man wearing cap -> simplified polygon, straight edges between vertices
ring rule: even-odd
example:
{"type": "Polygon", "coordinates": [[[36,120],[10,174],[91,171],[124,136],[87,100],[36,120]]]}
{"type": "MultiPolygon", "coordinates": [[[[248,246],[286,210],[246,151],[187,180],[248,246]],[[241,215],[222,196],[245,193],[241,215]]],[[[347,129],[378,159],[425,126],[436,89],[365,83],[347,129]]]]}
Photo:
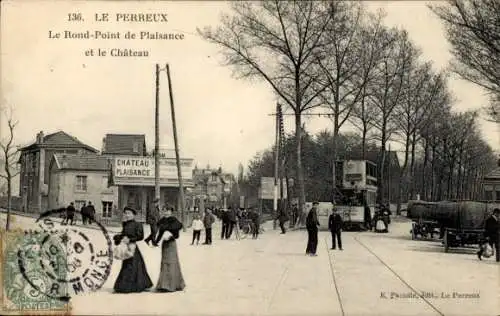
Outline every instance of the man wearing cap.
{"type": "MultiPolygon", "coordinates": [[[[490,217],[486,220],[485,225],[485,229],[484,234],[485,240],[491,247],[494,251],[496,256],[496,261],[498,262],[500,261],[499,246],[499,233],[500,227],[499,222],[500,212],[500,208],[495,208],[492,213],[490,217]]],[[[481,261],[484,250],[482,246],[477,254],[477,256],[481,261]]]]}
{"type": "Polygon", "coordinates": [[[317,215],[317,208],[319,204],[318,202],[313,202],[313,205],[306,218],[306,227],[308,234],[308,239],[306,251],[306,255],[317,256],[316,251],[317,251],[318,237],[318,229],[319,223],[317,215]]]}
{"type": "Polygon", "coordinates": [[[154,201],[154,205],[153,209],[148,212],[147,213],[146,223],[150,225],[151,234],[144,240],[149,246],[149,241],[154,241],[156,236],[157,230],[157,223],[159,219],[160,216],[159,199],[155,197],[154,201]]]}

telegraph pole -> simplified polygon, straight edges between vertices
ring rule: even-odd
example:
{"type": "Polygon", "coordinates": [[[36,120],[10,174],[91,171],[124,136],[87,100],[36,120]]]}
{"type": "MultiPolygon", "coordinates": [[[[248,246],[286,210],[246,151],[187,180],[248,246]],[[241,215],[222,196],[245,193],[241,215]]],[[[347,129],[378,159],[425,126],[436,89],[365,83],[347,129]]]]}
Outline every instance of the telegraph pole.
{"type": "MultiPolygon", "coordinates": [[[[276,115],[275,126],[276,124],[275,141],[275,157],[274,180],[274,191],[273,210],[274,214],[273,215],[274,220],[273,221],[273,229],[276,229],[276,221],[278,206],[278,189],[279,167],[279,155],[280,157],[279,148],[279,132],[280,134],[279,125],[279,116],[280,115],[276,115]]],[[[277,104],[276,109],[276,113],[278,114],[279,110],[279,104],[277,104]]]]}
{"type": "Polygon", "coordinates": [[[183,224],[183,231],[186,231],[185,214],[185,208],[184,189],[182,176],[180,159],[177,132],[175,114],[173,94],[170,73],[169,66],[167,63],[166,68],[168,80],[169,92],[171,109],[171,113],[173,132],[175,149],[177,170],[178,174],[179,188],[179,194],[181,213],[181,221],[183,224]]]}
{"type": "Polygon", "coordinates": [[[160,179],[159,172],[160,168],[159,159],[159,74],[160,70],[158,64],[156,64],[156,90],[155,113],[155,149],[154,153],[155,165],[155,199],[160,199],[160,179]]]}

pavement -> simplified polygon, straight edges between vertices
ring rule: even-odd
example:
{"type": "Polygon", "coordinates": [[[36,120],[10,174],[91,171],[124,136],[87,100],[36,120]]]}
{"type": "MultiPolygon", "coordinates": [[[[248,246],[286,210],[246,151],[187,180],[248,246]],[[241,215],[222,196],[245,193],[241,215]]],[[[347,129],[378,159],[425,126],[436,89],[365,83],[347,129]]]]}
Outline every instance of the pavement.
{"type": "MultiPolygon", "coordinates": [[[[114,262],[111,274],[101,290],[72,298],[72,314],[99,315],[344,315],[500,315],[500,300],[498,289],[500,282],[500,265],[491,258],[479,261],[475,255],[475,249],[455,249],[449,253],[445,253],[439,241],[412,241],[409,233],[410,223],[403,219],[392,222],[389,234],[378,234],[370,232],[343,232],[344,251],[330,250],[331,242],[329,232],[319,232],[318,257],[305,256],[306,232],[302,230],[291,231],[283,235],[272,229],[272,222],[263,223],[265,231],[255,240],[248,238],[240,240],[220,240],[220,222],[215,223],[212,245],[191,245],[191,229],[182,234],[178,241],[179,256],[186,285],[185,291],[173,293],[146,292],[134,294],[113,294],[112,288],[120,268],[120,262],[114,262]]],[[[160,249],[148,247],[145,243],[139,243],[139,248],[144,256],[151,279],[155,284],[159,274],[160,249]]],[[[33,225],[33,218],[15,216],[14,227],[27,228],[33,225]]],[[[87,228],[80,228],[90,236],[100,232],[87,228]]],[[[0,221],[4,220],[5,214],[0,214],[0,221]]],[[[145,226],[146,236],[149,229],[145,226]]]]}

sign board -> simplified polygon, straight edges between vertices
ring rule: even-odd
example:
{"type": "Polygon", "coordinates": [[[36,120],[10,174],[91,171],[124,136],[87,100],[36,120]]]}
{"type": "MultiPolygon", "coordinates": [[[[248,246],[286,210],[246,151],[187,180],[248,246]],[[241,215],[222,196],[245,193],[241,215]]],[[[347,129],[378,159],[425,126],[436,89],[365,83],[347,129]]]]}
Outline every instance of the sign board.
{"type": "MultiPolygon", "coordinates": [[[[262,177],[261,180],[261,184],[259,192],[260,192],[260,196],[258,196],[262,199],[273,200],[274,198],[274,178],[272,177],[262,177]]],[[[287,196],[286,180],[282,178],[283,188],[283,197],[286,198],[287,196]]],[[[280,186],[278,181],[278,188],[277,192],[278,200],[280,197],[280,186]]]]}
{"type": "MultiPolygon", "coordinates": [[[[122,157],[115,157],[112,168],[114,185],[127,185],[154,186],[155,176],[155,164],[154,157],[120,156],[122,157]]],[[[179,184],[178,180],[176,160],[172,158],[160,158],[160,168],[159,173],[161,186],[178,186],[179,184]]],[[[192,186],[192,181],[193,159],[181,159],[181,174],[185,186],[192,186]]]]}
{"type": "Polygon", "coordinates": [[[363,189],[366,185],[366,162],[363,160],[359,161],[353,160],[348,160],[344,162],[343,175],[343,188],[353,188],[358,187],[356,188],[363,189]]]}

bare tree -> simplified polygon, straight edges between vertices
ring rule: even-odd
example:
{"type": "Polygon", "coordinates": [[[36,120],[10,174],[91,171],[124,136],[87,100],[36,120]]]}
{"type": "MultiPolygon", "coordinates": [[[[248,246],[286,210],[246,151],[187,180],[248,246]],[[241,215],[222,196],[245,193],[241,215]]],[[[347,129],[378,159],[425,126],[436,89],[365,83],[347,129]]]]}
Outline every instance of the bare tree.
{"type": "Polygon", "coordinates": [[[5,139],[1,139],[0,143],[1,155],[1,160],[3,165],[3,169],[0,174],[1,178],[5,179],[7,186],[7,209],[6,230],[8,231],[10,227],[10,214],[11,210],[12,188],[12,180],[15,176],[19,174],[20,170],[17,166],[18,159],[18,150],[14,144],[14,132],[16,125],[19,123],[13,119],[12,109],[7,110],[6,108],[2,108],[1,111],[2,114],[7,123],[8,130],[8,134],[5,139]]]}
{"type": "Polygon", "coordinates": [[[304,180],[301,147],[301,121],[303,113],[319,105],[316,101],[319,94],[327,87],[317,86],[317,77],[315,56],[317,51],[322,49],[325,44],[324,38],[331,16],[325,9],[326,3],[309,1],[276,1],[242,2],[231,2],[232,15],[223,15],[221,19],[221,25],[216,28],[207,27],[197,32],[205,39],[219,46],[225,58],[225,64],[234,68],[234,74],[241,78],[260,78],[266,80],[284,104],[293,110],[295,118],[295,131],[297,158],[297,176],[299,192],[299,203],[302,207],[305,202],[304,180]]]}
{"type": "Polygon", "coordinates": [[[384,173],[386,149],[386,144],[396,130],[394,123],[394,110],[401,101],[403,96],[404,84],[404,74],[409,71],[413,61],[418,58],[419,52],[409,39],[406,31],[400,31],[394,29],[390,31],[389,36],[394,37],[394,44],[387,47],[380,62],[376,65],[378,74],[370,86],[370,98],[373,105],[377,107],[378,118],[375,122],[375,127],[379,132],[379,136],[381,143],[381,158],[379,174],[379,200],[384,197],[384,173]]]}
{"type": "MultiPolygon", "coordinates": [[[[356,104],[362,100],[366,85],[375,67],[377,59],[381,55],[382,47],[386,42],[384,38],[383,14],[379,11],[378,15],[366,14],[362,4],[354,2],[331,2],[328,10],[332,17],[329,24],[326,38],[327,44],[318,59],[318,63],[323,80],[328,88],[321,95],[321,99],[332,113],[333,123],[333,161],[335,162],[337,158],[338,137],[340,129],[349,118],[356,104]]],[[[335,168],[332,167],[332,179],[336,179],[335,168]]]]}
{"type": "Polygon", "coordinates": [[[500,96],[500,2],[496,0],[449,0],[446,4],[430,6],[431,10],[444,22],[448,39],[452,46],[452,50],[455,60],[452,64],[452,70],[464,79],[485,88],[491,95],[492,104],[487,108],[491,110],[487,112],[492,120],[500,124],[500,118],[498,101],[500,96]]]}

